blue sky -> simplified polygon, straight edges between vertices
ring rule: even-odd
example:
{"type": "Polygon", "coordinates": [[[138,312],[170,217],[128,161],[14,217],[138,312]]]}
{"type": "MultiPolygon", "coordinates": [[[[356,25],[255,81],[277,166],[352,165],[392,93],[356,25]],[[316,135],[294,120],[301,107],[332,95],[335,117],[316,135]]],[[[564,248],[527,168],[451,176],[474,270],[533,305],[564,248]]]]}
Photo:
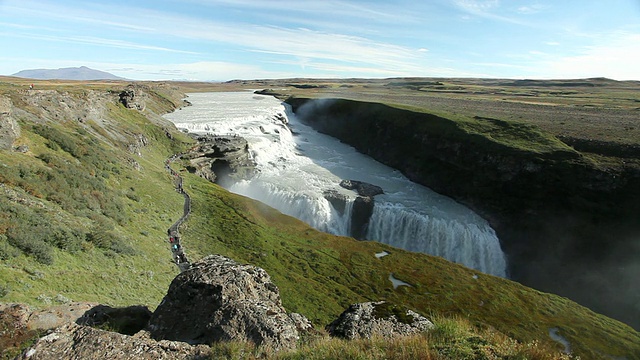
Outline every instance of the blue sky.
{"type": "Polygon", "coordinates": [[[370,0],[152,0],[146,1],[0,0],[0,74],[9,75],[25,69],[86,66],[135,80],[216,80],[303,77],[323,77],[327,78],[423,76],[436,77],[547,78],[607,77],[619,80],[640,80],[640,0],[370,0]]]}

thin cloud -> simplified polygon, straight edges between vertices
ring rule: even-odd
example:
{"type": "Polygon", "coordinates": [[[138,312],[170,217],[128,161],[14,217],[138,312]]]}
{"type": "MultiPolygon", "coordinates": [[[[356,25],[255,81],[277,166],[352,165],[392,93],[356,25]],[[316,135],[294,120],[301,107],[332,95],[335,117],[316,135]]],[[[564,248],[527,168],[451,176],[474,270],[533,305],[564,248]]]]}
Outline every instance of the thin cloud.
{"type": "Polygon", "coordinates": [[[81,43],[99,46],[105,46],[124,49],[145,50],[167,52],[187,54],[199,54],[196,52],[187,51],[156,46],[133,43],[120,40],[92,37],[69,37],[67,38],[58,38],[62,41],[66,41],[78,43],[81,43]]]}
{"type": "Polygon", "coordinates": [[[549,8],[549,6],[538,4],[531,4],[533,5],[522,6],[517,9],[518,13],[526,15],[537,14],[549,8]]]}
{"type": "Polygon", "coordinates": [[[119,40],[95,37],[83,36],[60,36],[46,35],[6,33],[2,32],[0,35],[16,37],[27,39],[41,40],[53,42],[61,42],[77,44],[83,44],[116,48],[137,50],[154,51],[189,54],[199,54],[196,52],[186,51],[150,45],[141,44],[119,40]]]}
{"type": "Polygon", "coordinates": [[[467,14],[467,15],[462,18],[468,20],[472,18],[468,15],[492,20],[526,26],[531,26],[530,24],[517,18],[497,14],[502,8],[499,0],[454,0],[453,3],[457,8],[467,14]]]}
{"type": "MultiPolygon", "coordinates": [[[[228,23],[154,11],[140,11],[133,8],[124,9],[111,7],[102,7],[100,13],[89,10],[76,10],[60,11],[58,16],[72,22],[90,22],[95,20],[102,26],[120,28],[169,37],[222,43],[242,48],[246,51],[267,51],[287,56],[313,58],[311,59],[359,63],[365,63],[378,66],[393,68],[415,61],[417,55],[414,50],[400,46],[376,41],[362,37],[324,32],[301,28],[293,28],[248,24],[228,23]],[[110,21],[103,21],[102,18],[110,18],[110,21]]],[[[91,44],[134,49],[193,53],[154,45],[145,45],[106,39],[76,37],[59,40],[82,42],[91,44]]],[[[244,1],[247,6],[258,6],[254,1],[244,1]]]]}
{"type": "Polygon", "coordinates": [[[373,20],[377,22],[392,22],[407,18],[399,11],[396,4],[378,3],[357,3],[346,1],[329,0],[325,1],[308,0],[288,1],[241,0],[192,0],[188,2],[204,5],[211,7],[226,6],[234,8],[238,8],[261,11],[267,11],[275,13],[293,13],[306,14],[316,16],[322,14],[326,15],[330,18],[347,17],[354,19],[366,19],[373,20]]]}

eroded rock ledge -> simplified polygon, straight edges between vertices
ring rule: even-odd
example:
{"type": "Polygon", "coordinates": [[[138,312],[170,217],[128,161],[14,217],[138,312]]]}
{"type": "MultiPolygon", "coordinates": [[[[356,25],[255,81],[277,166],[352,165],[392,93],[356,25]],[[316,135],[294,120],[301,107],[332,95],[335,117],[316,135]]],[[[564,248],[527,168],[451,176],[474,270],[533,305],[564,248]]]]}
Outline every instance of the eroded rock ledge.
{"type": "MultiPolygon", "coordinates": [[[[339,185],[346,189],[355,191],[358,195],[354,201],[351,216],[351,221],[350,236],[360,240],[364,240],[366,236],[368,225],[374,209],[375,196],[384,193],[383,189],[379,186],[364,182],[355,180],[342,180],[339,185]]],[[[333,189],[323,191],[324,198],[329,201],[334,208],[342,216],[346,210],[346,205],[348,200],[346,196],[333,189]]]]}
{"type": "Polygon", "coordinates": [[[185,154],[181,156],[184,159],[188,159],[190,163],[188,170],[212,182],[220,183],[230,179],[237,180],[247,179],[254,175],[255,167],[255,163],[251,158],[247,142],[244,138],[237,136],[228,136],[206,135],[190,134],[198,141],[198,145],[185,154]]]}

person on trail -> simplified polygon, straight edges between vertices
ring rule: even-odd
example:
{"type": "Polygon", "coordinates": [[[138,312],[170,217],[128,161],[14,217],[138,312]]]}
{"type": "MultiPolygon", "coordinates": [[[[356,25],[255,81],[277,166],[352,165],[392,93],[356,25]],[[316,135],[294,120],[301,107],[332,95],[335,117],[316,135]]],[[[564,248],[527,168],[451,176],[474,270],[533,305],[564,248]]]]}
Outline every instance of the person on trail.
{"type": "Polygon", "coordinates": [[[29,89],[32,90],[33,88],[33,84],[30,84],[29,89]]]}

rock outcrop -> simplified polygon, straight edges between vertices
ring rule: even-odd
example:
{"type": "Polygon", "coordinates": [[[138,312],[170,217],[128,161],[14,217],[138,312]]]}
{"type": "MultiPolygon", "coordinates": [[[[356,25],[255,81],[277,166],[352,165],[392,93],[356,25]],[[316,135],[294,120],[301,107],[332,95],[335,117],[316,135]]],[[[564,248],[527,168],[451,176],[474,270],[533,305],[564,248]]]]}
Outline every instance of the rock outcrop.
{"type": "Polygon", "coordinates": [[[212,182],[223,182],[229,179],[237,180],[248,179],[253,175],[255,168],[255,162],[251,159],[247,142],[243,137],[233,136],[197,135],[193,133],[193,137],[198,141],[198,145],[182,156],[190,161],[189,171],[194,173],[212,182]]]}
{"type": "Polygon", "coordinates": [[[204,345],[194,346],[185,343],[172,341],[156,341],[147,337],[144,332],[133,336],[123,335],[118,333],[101,330],[86,326],[70,323],[56,329],[47,335],[41,338],[17,359],[24,360],[79,359],[86,360],[101,360],[158,359],[210,359],[210,348],[204,345]]]}
{"type": "Polygon", "coordinates": [[[354,201],[352,210],[350,234],[353,238],[360,240],[366,239],[367,230],[369,225],[369,222],[373,213],[374,205],[374,199],[371,197],[358,196],[354,201]]]}
{"type": "Polygon", "coordinates": [[[87,311],[96,305],[92,303],[69,302],[65,304],[53,306],[46,309],[34,309],[25,304],[0,304],[0,358],[5,359],[8,353],[16,350],[21,347],[22,343],[37,336],[47,330],[61,326],[67,323],[73,323],[83,316],[87,311]]]}
{"type": "Polygon", "coordinates": [[[258,345],[264,345],[276,350],[295,349],[301,332],[312,329],[311,323],[300,315],[287,314],[281,303],[278,288],[272,283],[269,275],[263,269],[250,265],[243,265],[221,255],[211,255],[192,265],[190,269],[179,274],[172,282],[168,292],[152,316],[148,328],[153,339],[182,341],[192,344],[204,344],[235,339],[246,339],[258,345]]]}
{"type": "Polygon", "coordinates": [[[139,110],[140,111],[144,111],[146,107],[146,94],[139,89],[137,89],[133,86],[130,85],[124,90],[120,92],[119,97],[119,102],[123,104],[126,108],[139,110]]]}
{"type": "Polygon", "coordinates": [[[374,205],[374,196],[385,193],[384,192],[381,187],[361,181],[353,180],[342,180],[340,186],[347,189],[356,191],[359,196],[355,199],[353,206],[351,220],[350,236],[363,241],[366,237],[369,221],[373,213],[374,205]]]}
{"type": "Polygon", "coordinates": [[[20,135],[20,128],[15,120],[12,115],[12,104],[10,99],[4,96],[0,96],[0,150],[11,150],[13,143],[20,135]]]}
{"type": "Polygon", "coordinates": [[[353,304],[346,310],[334,321],[325,328],[330,335],[351,340],[360,338],[369,339],[373,337],[394,338],[392,337],[412,335],[423,332],[433,328],[434,325],[426,318],[411,310],[382,301],[378,302],[372,302],[353,304]]]}

